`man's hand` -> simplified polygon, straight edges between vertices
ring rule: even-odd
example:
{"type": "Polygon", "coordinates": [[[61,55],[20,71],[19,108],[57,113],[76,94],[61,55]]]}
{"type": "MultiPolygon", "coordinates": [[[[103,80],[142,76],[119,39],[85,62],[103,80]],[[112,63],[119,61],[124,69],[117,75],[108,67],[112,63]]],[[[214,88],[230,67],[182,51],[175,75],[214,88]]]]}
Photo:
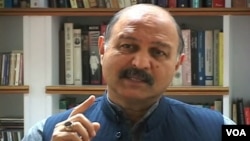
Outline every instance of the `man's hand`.
{"type": "Polygon", "coordinates": [[[82,113],[86,111],[94,102],[95,100],[95,96],[90,96],[89,98],[79,105],[74,108],[71,113],[67,120],[64,121],[57,124],[52,135],[52,141],[90,141],[96,134],[100,127],[100,124],[97,122],[92,122],[87,119],[82,113]]]}

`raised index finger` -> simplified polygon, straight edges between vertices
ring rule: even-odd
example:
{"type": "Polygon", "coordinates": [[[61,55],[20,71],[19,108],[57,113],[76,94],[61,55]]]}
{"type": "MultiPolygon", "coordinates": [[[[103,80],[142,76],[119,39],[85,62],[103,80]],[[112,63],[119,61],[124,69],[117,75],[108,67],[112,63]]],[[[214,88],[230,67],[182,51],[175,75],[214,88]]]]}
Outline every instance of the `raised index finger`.
{"type": "Polygon", "coordinates": [[[78,106],[74,107],[69,117],[73,116],[79,113],[83,113],[85,111],[93,104],[95,100],[95,96],[93,95],[90,96],[90,97],[80,104],[78,106]]]}

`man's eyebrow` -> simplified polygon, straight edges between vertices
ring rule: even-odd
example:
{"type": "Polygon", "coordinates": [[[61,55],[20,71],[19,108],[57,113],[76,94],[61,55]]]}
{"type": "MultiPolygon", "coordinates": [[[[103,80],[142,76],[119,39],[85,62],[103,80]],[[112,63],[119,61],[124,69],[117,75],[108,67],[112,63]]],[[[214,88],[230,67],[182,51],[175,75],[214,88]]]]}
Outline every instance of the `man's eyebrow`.
{"type": "Polygon", "coordinates": [[[171,46],[171,45],[167,43],[158,41],[154,41],[156,42],[152,42],[151,44],[159,47],[165,48],[169,48],[170,50],[171,46]]]}
{"type": "Polygon", "coordinates": [[[126,39],[136,41],[138,41],[138,39],[134,37],[125,35],[126,34],[120,34],[119,36],[118,34],[118,39],[126,39]]]}

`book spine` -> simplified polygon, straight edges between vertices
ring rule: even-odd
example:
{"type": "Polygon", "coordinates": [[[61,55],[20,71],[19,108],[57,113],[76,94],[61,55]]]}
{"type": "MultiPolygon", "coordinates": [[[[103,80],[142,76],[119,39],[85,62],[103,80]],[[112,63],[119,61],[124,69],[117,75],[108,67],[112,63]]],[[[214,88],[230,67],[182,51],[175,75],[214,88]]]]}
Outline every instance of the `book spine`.
{"type": "Polygon", "coordinates": [[[124,0],[117,0],[118,2],[119,8],[124,8],[125,7],[125,3],[124,0]]]}
{"type": "Polygon", "coordinates": [[[204,86],[205,84],[205,78],[204,80],[205,74],[205,65],[204,67],[205,63],[204,56],[205,55],[204,46],[204,37],[205,39],[204,31],[198,31],[198,38],[197,42],[198,48],[197,47],[198,63],[198,85],[204,86]]]}
{"type": "Polygon", "coordinates": [[[190,0],[190,7],[193,8],[198,8],[202,7],[202,0],[190,0]]]}
{"type": "Polygon", "coordinates": [[[197,53],[197,31],[192,30],[191,33],[191,76],[192,80],[191,81],[192,85],[198,85],[198,64],[197,66],[198,62],[198,59],[196,55],[197,53]]]}
{"type": "Polygon", "coordinates": [[[177,6],[177,0],[168,0],[168,4],[169,8],[176,8],[177,6]]]}
{"type": "Polygon", "coordinates": [[[18,81],[18,85],[23,85],[24,83],[24,76],[23,78],[24,74],[24,68],[23,57],[23,53],[21,53],[20,56],[20,68],[18,81]]]}
{"type": "Polygon", "coordinates": [[[237,117],[237,103],[238,102],[234,101],[232,103],[232,116],[231,117],[233,121],[237,124],[237,120],[238,122],[237,117]]]}
{"type": "Polygon", "coordinates": [[[98,8],[106,8],[106,5],[105,0],[97,0],[98,8]]]}
{"type": "Polygon", "coordinates": [[[183,62],[182,67],[182,81],[184,86],[190,86],[191,84],[191,47],[190,47],[191,30],[189,29],[184,29],[182,30],[182,34],[184,41],[184,51],[186,55],[185,61],[183,62]]]}
{"type": "Polygon", "coordinates": [[[60,85],[64,85],[66,84],[65,81],[65,73],[66,75],[65,70],[65,34],[64,30],[60,30],[59,33],[59,83],[60,85]]]}
{"type": "Polygon", "coordinates": [[[223,77],[224,73],[223,73],[224,71],[224,64],[223,66],[224,62],[224,58],[223,60],[224,56],[224,52],[223,54],[224,50],[224,34],[223,32],[219,32],[219,42],[218,57],[218,68],[219,66],[218,70],[219,74],[218,72],[218,84],[219,86],[223,86],[223,79],[224,75],[223,77]]]}
{"type": "Polygon", "coordinates": [[[96,0],[88,0],[89,2],[90,9],[91,8],[97,8],[98,5],[96,0]]]}
{"type": "Polygon", "coordinates": [[[77,1],[78,0],[70,0],[71,9],[72,8],[78,8],[77,1]]]}
{"type": "Polygon", "coordinates": [[[219,69],[217,68],[219,68],[218,63],[219,59],[217,58],[219,58],[218,54],[219,42],[219,34],[220,30],[216,29],[213,32],[213,84],[214,86],[218,86],[220,84],[218,83],[219,71],[218,73],[219,69]]]}
{"type": "Polygon", "coordinates": [[[213,51],[213,31],[211,30],[206,30],[205,33],[205,85],[208,86],[212,86],[213,84],[213,53],[212,55],[213,51]]]}
{"type": "Polygon", "coordinates": [[[81,29],[75,29],[73,30],[74,44],[74,48],[73,63],[74,61],[73,65],[74,67],[73,66],[74,76],[73,74],[74,78],[74,85],[82,85],[82,54],[81,37],[81,29]]]}
{"type": "Polygon", "coordinates": [[[129,0],[124,0],[124,3],[125,7],[131,6],[131,1],[129,0]]]}
{"type": "Polygon", "coordinates": [[[15,67],[16,57],[16,53],[13,53],[13,51],[10,55],[10,72],[9,81],[9,85],[14,85],[15,71],[15,67]]]}
{"type": "Polygon", "coordinates": [[[224,109],[222,107],[223,103],[222,105],[222,100],[220,99],[218,99],[214,101],[214,110],[219,111],[217,112],[223,113],[222,109],[224,109]]]}
{"type": "Polygon", "coordinates": [[[213,6],[212,3],[213,5],[213,0],[204,0],[203,3],[203,7],[212,7],[213,6]]]}
{"type": "Polygon", "coordinates": [[[157,5],[161,7],[165,7],[164,8],[168,7],[168,0],[158,0],[158,4],[157,5]]]}
{"type": "Polygon", "coordinates": [[[237,113],[238,111],[237,116],[237,120],[238,118],[237,124],[242,125],[246,124],[245,123],[245,117],[244,113],[245,115],[244,110],[244,103],[242,98],[239,98],[237,101],[237,113]]]}
{"type": "Polygon", "coordinates": [[[73,67],[73,54],[74,56],[73,51],[74,53],[73,48],[74,48],[73,45],[73,23],[64,23],[65,39],[65,84],[68,85],[73,85],[74,83],[74,79],[73,72],[74,74],[73,67]]]}
{"type": "Polygon", "coordinates": [[[98,39],[101,33],[100,32],[100,26],[98,25],[91,25],[93,26],[89,26],[88,32],[89,40],[89,46],[90,56],[89,60],[90,70],[90,84],[97,85],[101,84],[101,68],[99,52],[98,45],[98,39]]]}
{"type": "Polygon", "coordinates": [[[3,53],[2,56],[2,64],[1,71],[2,69],[1,74],[1,78],[0,76],[1,80],[1,85],[5,85],[5,74],[6,70],[5,72],[7,60],[6,53],[3,53]]]}
{"type": "Polygon", "coordinates": [[[15,72],[14,85],[18,86],[19,84],[19,77],[20,73],[19,73],[21,70],[21,53],[17,53],[16,56],[15,72]]]}
{"type": "Polygon", "coordinates": [[[46,0],[30,0],[30,8],[48,8],[48,1],[46,0]]]}
{"type": "Polygon", "coordinates": [[[246,125],[250,125],[250,106],[245,106],[244,108],[245,122],[246,125]]]}
{"type": "Polygon", "coordinates": [[[83,0],[84,9],[85,8],[90,8],[90,5],[88,0],[83,0]]]}
{"type": "Polygon", "coordinates": [[[82,30],[82,69],[83,67],[82,74],[82,84],[86,84],[84,85],[90,84],[90,73],[89,58],[89,39],[87,27],[83,27],[82,30]]]}
{"type": "Polygon", "coordinates": [[[0,0],[0,8],[5,8],[5,4],[4,6],[5,0],[0,0]]]}
{"type": "Polygon", "coordinates": [[[232,8],[246,8],[247,6],[247,0],[232,0],[232,8]]]}
{"type": "Polygon", "coordinates": [[[137,0],[130,0],[131,4],[132,5],[133,5],[137,4],[137,0]]]}
{"type": "Polygon", "coordinates": [[[189,1],[187,0],[177,0],[177,7],[181,8],[185,8],[189,7],[189,1]]]}
{"type": "Polygon", "coordinates": [[[213,0],[213,7],[216,8],[224,8],[225,6],[225,0],[213,0]]]}

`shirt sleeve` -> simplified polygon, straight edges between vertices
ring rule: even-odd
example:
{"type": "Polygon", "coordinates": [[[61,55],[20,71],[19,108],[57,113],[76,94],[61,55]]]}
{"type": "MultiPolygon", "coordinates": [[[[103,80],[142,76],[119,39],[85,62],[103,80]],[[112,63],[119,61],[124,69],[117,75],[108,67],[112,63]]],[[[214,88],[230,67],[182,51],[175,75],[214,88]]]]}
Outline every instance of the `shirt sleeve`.
{"type": "Polygon", "coordinates": [[[232,120],[226,116],[223,115],[224,120],[224,124],[227,125],[236,125],[236,123],[232,120]]]}
{"type": "Polygon", "coordinates": [[[33,126],[30,128],[27,134],[25,134],[22,140],[23,141],[43,141],[42,137],[44,124],[45,124],[46,119],[42,120],[38,122],[33,126]]]}

